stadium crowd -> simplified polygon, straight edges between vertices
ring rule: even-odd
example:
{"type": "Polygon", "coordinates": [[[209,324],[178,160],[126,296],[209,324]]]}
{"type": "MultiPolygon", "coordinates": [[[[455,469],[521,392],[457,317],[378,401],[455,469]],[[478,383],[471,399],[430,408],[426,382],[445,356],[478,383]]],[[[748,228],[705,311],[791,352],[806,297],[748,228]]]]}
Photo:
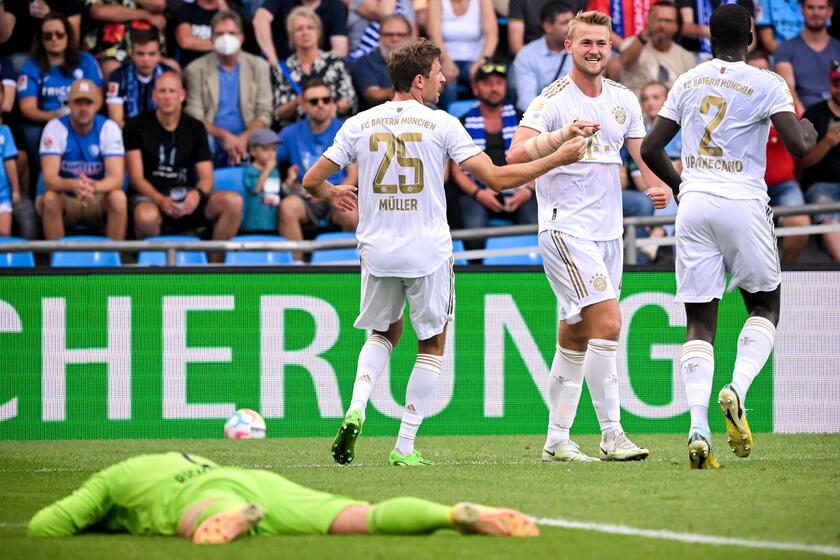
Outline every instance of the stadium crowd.
{"type": "MultiPolygon", "coordinates": [[[[504,163],[514,131],[529,103],[543,88],[570,72],[573,63],[564,46],[569,22],[578,10],[597,9],[612,16],[612,54],[606,76],[627,86],[639,97],[648,129],[677,77],[711,56],[708,19],[721,0],[139,0],[0,0],[0,149],[5,164],[0,168],[0,237],[59,239],[70,233],[102,233],[115,240],[188,232],[223,241],[241,233],[270,233],[291,240],[310,238],[323,231],[354,231],[359,216],[339,212],[302,191],[300,179],[331,144],[345,117],[390,100],[393,93],[385,62],[392,49],[411,38],[426,36],[442,49],[441,63],[447,82],[439,107],[460,116],[472,138],[498,166],[504,163]],[[233,191],[214,184],[219,170],[233,166],[238,172],[233,191]]],[[[840,200],[840,13],[826,0],[736,0],[753,15],[755,33],[748,64],[778,72],[790,86],[798,113],[814,122],[820,139],[808,156],[796,161],[785,151],[773,129],[768,139],[766,179],[772,206],[840,200]]],[[[450,166],[447,191],[450,228],[536,222],[536,202],[532,184],[497,194],[456,166],[450,166]]],[[[626,153],[622,182],[625,217],[655,214],[642,178],[626,153]]],[[[776,221],[789,226],[839,222],[840,214],[792,215],[776,221]]],[[[795,262],[809,238],[790,235],[782,240],[782,262],[795,262]]],[[[833,260],[840,263],[840,232],[822,233],[822,245],[833,260]]],[[[669,259],[669,249],[641,248],[640,262],[669,259]]],[[[352,165],[330,179],[335,184],[356,184],[358,173],[352,165]]],[[[673,226],[640,229],[640,236],[673,236],[673,226]]],[[[679,164],[680,136],[665,151],[679,164]]],[[[674,204],[656,214],[677,212],[674,204]]]]}

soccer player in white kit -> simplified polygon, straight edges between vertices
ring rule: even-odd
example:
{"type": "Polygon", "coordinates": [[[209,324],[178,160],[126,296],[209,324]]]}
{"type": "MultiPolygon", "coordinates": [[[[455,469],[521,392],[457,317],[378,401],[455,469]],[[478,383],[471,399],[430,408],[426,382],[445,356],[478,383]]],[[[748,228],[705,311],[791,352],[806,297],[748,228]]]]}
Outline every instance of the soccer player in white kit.
{"type": "Polygon", "coordinates": [[[676,301],[684,303],[687,317],[687,334],[680,361],[691,418],[688,446],[690,467],[698,469],[720,467],[712,453],[708,408],[714,372],[714,343],[718,304],[725,291],[739,287],[749,314],[739,336],[732,381],[720,391],[718,401],[725,418],[730,448],[739,457],[748,457],[752,448],[752,437],[744,411],[744,399],[751,384],[767,360],[773,347],[780,306],[780,267],[772,216],[765,181],[765,147],[771,120],[787,149],[797,158],[808,153],[816,141],[816,131],[808,120],[797,121],[790,91],[780,75],[745,64],[747,48],[752,41],[750,15],[741,5],[729,4],[717,8],[710,19],[711,42],[715,58],[695,67],[677,80],[643,144],[642,153],[651,170],[680,195],[676,222],[677,254],[676,263],[677,289],[676,301]],[[663,148],[682,127],[682,179],[673,166],[663,148]],[[727,289],[726,273],[732,275],[727,289]]]}
{"type": "MultiPolygon", "coordinates": [[[[600,130],[587,139],[586,155],[577,163],[555,170],[537,180],[536,189],[539,208],[539,242],[545,270],[559,304],[558,342],[549,377],[549,417],[548,434],[542,456],[543,461],[593,461],[570,438],[569,432],[575,417],[584,377],[589,388],[602,433],[600,448],[601,459],[622,461],[646,459],[650,452],[632,443],[621,428],[616,358],[621,322],[618,300],[623,262],[621,189],[619,177],[621,145],[626,145],[649,185],[653,177],[639,156],[641,140],[645,133],[638,99],[627,87],[602,77],[610,51],[610,18],[597,11],[581,12],[571,21],[565,46],[574,61],[571,73],[549,85],[532,101],[514,137],[508,157],[509,162],[528,161],[540,156],[565,136],[561,124],[579,118],[600,123],[600,130]]],[[[657,208],[667,205],[671,191],[663,186],[650,188],[646,191],[657,208]]]]}
{"type": "Polygon", "coordinates": [[[334,460],[345,465],[353,460],[355,442],[363,424],[365,409],[372,390],[402,332],[404,305],[409,299],[412,324],[418,337],[418,355],[407,385],[405,407],[395,449],[390,453],[389,464],[397,466],[431,465],[414,447],[415,437],[434,392],[442,367],[446,325],[453,318],[454,302],[452,244],[448,226],[443,181],[445,166],[450,158],[494,190],[517,187],[558,166],[575,162],[583,156],[585,143],[579,136],[598,123],[584,122],[567,128],[567,142],[541,159],[526,164],[498,167],[476,146],[458,119],[444,112],[431,110],[424,104],[437,102],[445,81],[439,61],[440,50],[427,40],[403,43],[389,56],[388,69],[396,92],[393,100],[349,118],[338,132],[334,143],[305,175],[303,184],[315,197],[326,199],[340,209],[351,209],[358,200],[359,222],[357,230],[362,276],[360,313],[354,326],[373,331],[361,351],[350,406],[331,449],[334,460]],[[330,185],[325,179],[357,160],[360,178],[358,196],[353,193],[355,187],[330,185]]]}

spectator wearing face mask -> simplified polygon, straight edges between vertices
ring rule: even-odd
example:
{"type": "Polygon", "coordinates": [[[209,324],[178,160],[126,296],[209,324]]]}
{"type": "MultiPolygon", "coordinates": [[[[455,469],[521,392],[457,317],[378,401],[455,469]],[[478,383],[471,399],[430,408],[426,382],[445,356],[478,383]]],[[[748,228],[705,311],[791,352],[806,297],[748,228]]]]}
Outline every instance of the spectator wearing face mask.
{"type": "Polygon", "coordinates": [[[219,11],[211,22],[214,51],[192,62],[184,71],[188,90],[186,113],[203,122],[210,138],[210,146],[216,167],[237,165],[247,158],[247,142],[252,130],[269,126],[272,120],[272,97],[269,65],[265,60],[241,51],[243,37],[241,20],[237,13],[229,11],[219,11]]]}

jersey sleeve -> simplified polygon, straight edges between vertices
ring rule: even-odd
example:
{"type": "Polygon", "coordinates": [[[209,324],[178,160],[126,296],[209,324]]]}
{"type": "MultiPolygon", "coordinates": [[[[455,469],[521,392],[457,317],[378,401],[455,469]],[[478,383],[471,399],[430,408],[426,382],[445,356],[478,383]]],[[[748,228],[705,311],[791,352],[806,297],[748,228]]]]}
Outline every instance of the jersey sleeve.
{"type": "Polygon", "coordinates": [[[641,107],[636,97],[632,94],[628,96],[628,124],[625,138],[642,138],[646,135],[642,114],[641,107]]]}
{"type": "Polygon", "coordinates": [[[122,132],[117,124],[108,118],[104,124],[100,133],[100,148],[101,152],[104,157],[113,156],[124,156],[125,150],[122,136],[122,132]]]}
{"type": "Polygon", "coordinates": [[[17,81],[17,90],[18,98],[32,97],[38,95],[38,84],[40,76],[40,72],[37,66],[31,61],[27,61],[22,68],[17,81]]]}
{"type": "Polygon", "coordinates": [[[106,104],[124,104],[125,98],[125,78],[122,69],[117,69],[110,75],[106,90],[106,104]]]}
{"type": "Polygon", "coordinates": [[[106,517],[113,504],[107,479],[102,471],[93,475],[78,489],[70,495],[38,511],[29,522],[27,526],[27,535],[34,537],[50,537],[71,536],[100,521],[106,517]]]}
{"type": "Polygon", "coordinates": [[[763,27],[772,26],[773,23],[771,17],[768,0],[758,0],[755,6],[755,23],[756,27],[763,27]]]}
{"type": "Polygon", "coordinates": [[[358,156],[355,146],[357,141],[361,134],[361,130],[355,118],[351,118],[346,121],[339,130],[332,145],[324,152],[323,156],[337,165],[342,169],[356,161],[358,156]]]}
{"type": "Polygon", "coordinates": [[[777,75],[768,73],[765,102],[763,103],[762,117],[767,118],[775,114],[783,112],[795,112],[792,95],[788,86],[784,79],[777,75]]]}
{"type": "Polygon", "coordinates": [[[9,127],[5,125],[0,125],[0,133],[4,137],[3,149],[2,158],[4,161],[15,157],[18,155],[18,151],[9,127]]]}
{"type": "Polygon", "coordinates": [[[99,66],[93,56],[85,52],[80,53],[81,58],[80,65],[84,77],[94,82],[98,87],[102,88],[104,85],[103,77],[99,66]]]}
{"type": "Polygon", "coordinates": [[[673,121],[682,127],[681,112],[680,107],[681,95],[683,88],[683,84],[682,80],[678,80],[668,93],[666,100],[657,115],[673,121]]]}
{"type": "Polygon", "coordinates": [[[534,129],[540,132],[546,132],[552,130],[551,115],[551,108],[547,99],[541,93],[530,102],[519,125],[534,129]]]}
{"type": "MultiPolygon", "coordinates": [[[[245,191],[248,192],[253,193],[256,188],[261,171],[253,166],[248,166],[243,172],[242,180],[245,191]]],[[[276,168],[274,171],[276,172],[276,168]]]]}
{"type": "Polygon", "coordinates": [[[68,131],[60,119],[53,119],[48,122],[43,131],[41,138],[39,150],[39,155],[63,155],[67,146],[67,137],[68,131]]]}
{"type": "Polygon", "coordinates": [[[445,133],[446,151],[449,157],[459,165],[467,159],[476,155],[481,152],[469,134],[458,119],[453,116],[442,112],[446,116],[447,128],[445,133]]]}

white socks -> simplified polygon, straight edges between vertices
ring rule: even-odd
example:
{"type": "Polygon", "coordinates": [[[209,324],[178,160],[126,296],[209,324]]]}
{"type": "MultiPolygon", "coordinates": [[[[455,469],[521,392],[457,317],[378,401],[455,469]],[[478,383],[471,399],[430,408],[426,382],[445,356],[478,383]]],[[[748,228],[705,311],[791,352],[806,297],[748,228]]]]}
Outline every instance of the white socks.
{"type": "Polygon", "coordinates": [[[364,421],[366,406],[376,382],[386,366],[393,348],[389,340],[383,336],[374,333],[368,339],[363,346],[359,354],[356,378],[354,384],[349,410],[360,410],[364,421]]]}
{"type": "Polygon", "coordinates": [[[427,354],[418,354],[416,361],[408,382],[406,392],[406,402],[395,448],[401,455],[407,455],[413,452],[415,437],[421,423],[424,418],[429,404],[434,395],[436,386],[442,369],[443,357],[427,354]]]}
{"type": "Polygon", "coordinates": [[[617,341],[602,339],[590,339],[586,351],[582,369],[589,389],[599,422],[602,434],[621,429],[620,422],[620,408],[616,361],[617,341]]]}
{"type": "Polygon", "coordinates": [[[747,319],[739,335],[736,359],[734,369],[732,384],[740,397],[743,406],[747,393],[753,381],[765,364],[773,348],[776,330],[773,324],[765,317],[753,316],[747,319]]]}
{"type": "Polygon", "coordinates": [[[549,418],[548,431],[545,448],[549,450],[557,444],[570,439],[569,432],[576,415],[584,377],[583,367],[585,352],[576,351],[565,349],[557,345],[555,354],[550,370],[548,391],[549,399],[549,418]]]}
{"type": "Polygon", "coordinates": [[[708,420],[708,408],[714,373],[714,354],[712,345],[707,342],[699,340],[691,340],[684,343],[681,354],[680,366],[685,386],[686,398],[691,417],[691,429],[701,429],[706,436],[710,431],[708,420]]]}

